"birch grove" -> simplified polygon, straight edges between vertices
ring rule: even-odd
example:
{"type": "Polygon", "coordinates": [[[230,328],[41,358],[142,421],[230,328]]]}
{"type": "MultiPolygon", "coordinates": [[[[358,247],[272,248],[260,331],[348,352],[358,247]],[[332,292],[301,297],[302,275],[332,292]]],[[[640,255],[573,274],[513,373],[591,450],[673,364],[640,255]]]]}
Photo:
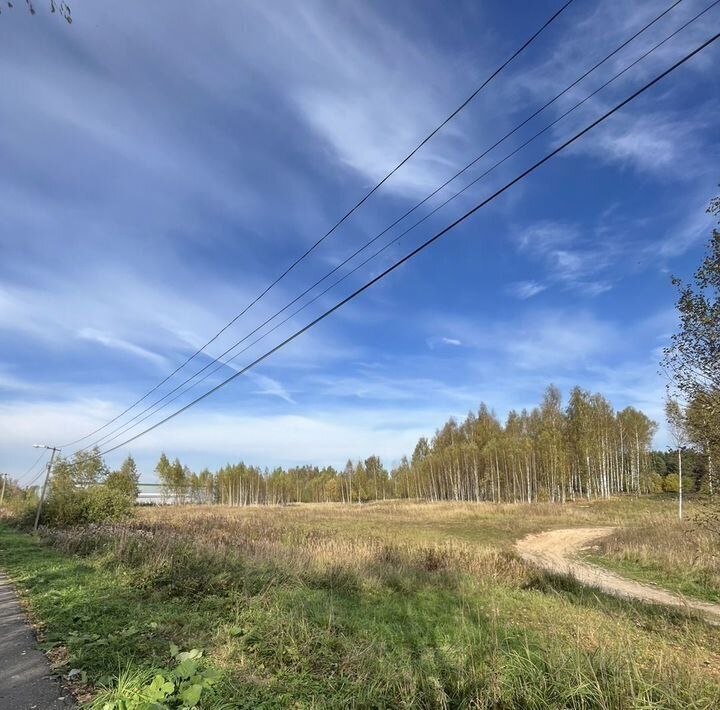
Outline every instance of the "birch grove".
{"type": "Polygon", "coordinates": [[[195,503],[215,503],[231,506],[324,502],[359,503],[396,497],[432,501],[555,502],[606,497],[620,493],[643,493],[658,490],[657,474],[653,472],[650,450],[656,424],[640,411],[630,407],[616,412],[605,397],[574,388],[565,407],[558,388],[549,387],[540,406],[528,411],[510,411],[504,423],[484,404],[460,422],[452,418],[430,439],[420,438],[409,460],[406,456],[389,472],[377,455],[355,462],[349,460],[342,470],[309,465],[269,470],[241,463],[225,465],[214,474],[206,470],[196,475],[176,460],[172,464],[163,454],[156,470],[165,489],[168,502],[195,503]]]}

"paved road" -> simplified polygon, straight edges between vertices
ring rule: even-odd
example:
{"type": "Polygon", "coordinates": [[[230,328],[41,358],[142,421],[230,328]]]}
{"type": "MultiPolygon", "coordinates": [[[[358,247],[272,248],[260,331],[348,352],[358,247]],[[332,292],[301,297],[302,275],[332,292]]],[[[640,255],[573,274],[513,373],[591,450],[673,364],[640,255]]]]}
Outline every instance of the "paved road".
{"type": "Polygon", "coordinates": [[[530,535],[517,542],[516,548],[521,556],[526,560],[558,574],[572,576],[582,583],[599,588],[608,593],[649,602],[691,609],[702,614],[712,623],[720,624],[720,604],[699,601],[685,598],[661,588],[633,581],[583,561],[576,559],[576,555],[598,539],[608,535],[615,530],[611,527],[593,527],[554,530],[530,535]]]}
{"type": "Polygon", "coordinates": [[[4,710],[59,710],[75,706],[69,694],[63,690],[57,680],[51,676],[48,660],[38,648],[32,630],[26,621],[14,590],[6,578],[0,575],[0,707],[4,710]]]}

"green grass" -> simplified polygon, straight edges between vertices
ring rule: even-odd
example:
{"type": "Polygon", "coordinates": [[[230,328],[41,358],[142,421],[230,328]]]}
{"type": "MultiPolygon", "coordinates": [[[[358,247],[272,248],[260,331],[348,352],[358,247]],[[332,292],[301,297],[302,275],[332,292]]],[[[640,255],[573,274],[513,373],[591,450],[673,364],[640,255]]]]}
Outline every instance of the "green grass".
{"type": "MultiPolygon", "coordinates": [[[[128,582],[128,573],[121,569],[106,569],[96,561],[90,562],[76,557],[64,555],[43,545],[37,538],[0,526],[0,567],[9,574],[21,596],[29,602],[31,618],[38,629],[43,648],[49,650],[64,646],[69,652],[63,662],[63,668],[80,668],[93,680],[118,671],[126,660],[140,659],[148,665],[161,665],[168,660],[169,641],[175,639],[188,648],[205,633],[202,622],[195,614],[187,614],[187,604],[180,599],[155,599],[150,595],[142,594],[128,582]]],[[[208,599],[207,611],[213,606],[208,599]]]]}
{"type": "Polygon", "coordinates": [[[720,603],[720,591],[712,580],[703,569],[683,568],[677,568],[669,572],[667,566],[658,562],[622,559],[601,555],[584,555],[587,561],[634,580],[645,583],[659,586],[683,596],[707,602],[720,603]]]}
{"type": "MultiPolygon", "coordinates": [[[[683,613],[614,599],[529,569],[508,552],[513,535],[559,525],[562,510],[497,509],[460,506],[388,506],[343,507],[218,511],[211,520],[206,511],[153,511],[151,523],[143,519],[129,526],[55,533],[43,540],[0,526],[0,565],[15,581],[63,672],[78,667],[95,686],[120,673],[127,683],[169,663],[169,645],[204,649],[207,664],[223,672],[214,694],[205,698],[202,707],[275,708],[713,708],[720,704],[718,630],[683,613]]],[[[619,516],[627,503],[578,509],[564,517],[580,524],[619,516]]]]}
{"type": "Polygon", "coordinates": [[[665,506],[649,511],[639,520],[621,526],[611,535],[599,541],[587,559],[592,562],[635,580],[660,586],[685,596],[705,601],[720,603],[720,556],[718,552],[718,535],[703,524],[703,514],[707,512],[708,503],[692,500],[684,520],[678,519],[676,510],[669,509],[665,506]]]}

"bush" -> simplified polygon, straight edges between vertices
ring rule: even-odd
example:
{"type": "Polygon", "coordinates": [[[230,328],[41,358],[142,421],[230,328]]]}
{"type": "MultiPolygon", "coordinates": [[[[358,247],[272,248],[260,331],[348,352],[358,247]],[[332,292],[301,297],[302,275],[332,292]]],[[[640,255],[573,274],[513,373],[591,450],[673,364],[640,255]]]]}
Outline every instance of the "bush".
{"type": "Polygon", "coordinates": [[[12,524],[25,528],[33,525],[36,513],[38,501],[37,497],[34,496],[25,498],[18,498],[7,501],[0,513],[0,519],[6,519],[12,524]]]}
{"type": "Polygon", "coordinates": [[[651,473],[644,478],[644,489],[646,493],[657,494],[663,492],[663,477],[657,473],[651,473]]]}
{"type": "MultiPolygon", "coordinates": [[[[679,476],[676,474],[668,474],[663,481],[663,488],[665,492],[674,493],[679,493],[679,476]]],[[[686,493],[693,492],[695,483],[694,479],[688,475],[683,475],[683,492],[686,493]]]]}
{"type": "Polygon", "coordinates": [[[86,488],[81,488],[60,486],[52,488],[47,500],[42,516],[43,524],[52,526],[65,527],[90,523],[113,522],[125,519],[132,515],[134,504],[134,500],[121,491],[99,485],[86,488]]]}

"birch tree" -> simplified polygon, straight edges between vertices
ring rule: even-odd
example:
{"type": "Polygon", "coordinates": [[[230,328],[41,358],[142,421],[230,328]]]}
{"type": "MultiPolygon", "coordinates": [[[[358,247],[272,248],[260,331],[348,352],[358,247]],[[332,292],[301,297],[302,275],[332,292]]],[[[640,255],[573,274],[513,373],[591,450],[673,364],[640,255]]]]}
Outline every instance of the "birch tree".
{"type": "Polygon", "coordinates": [[[678,515],[681,520],[683,516],[683,489],[682,466],[682,453],[688,443],[687,426],[684,412],[676,399],[668,398],[665,405],[665,413],[668,424],[670,434],[677,449],[678,465],[678,515]]]}

